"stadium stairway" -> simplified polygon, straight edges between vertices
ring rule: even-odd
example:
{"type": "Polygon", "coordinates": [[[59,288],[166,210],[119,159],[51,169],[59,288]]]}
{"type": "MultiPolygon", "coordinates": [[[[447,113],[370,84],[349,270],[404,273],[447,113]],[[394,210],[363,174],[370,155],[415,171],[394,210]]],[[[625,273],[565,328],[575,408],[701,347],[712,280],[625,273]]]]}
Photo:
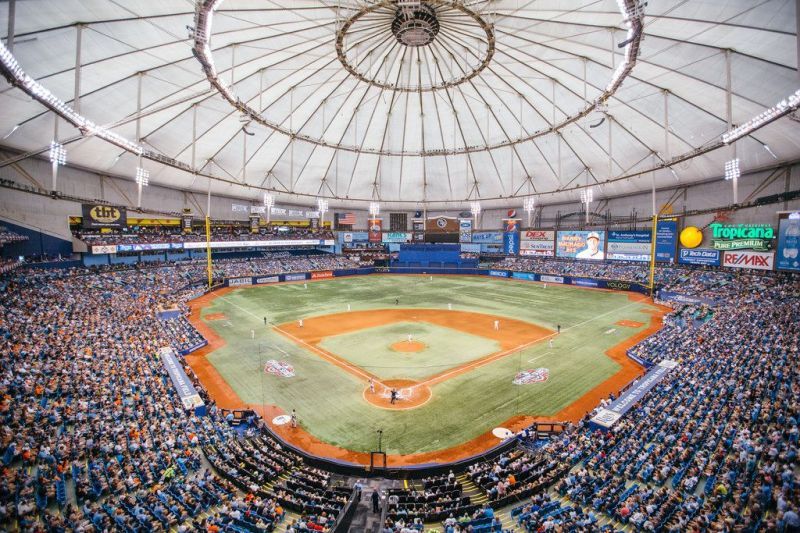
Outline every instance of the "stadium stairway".
{"type": "Polygon", "coordinates": [[[470,497],[471,503],[478,505],[482,505],[488,502],[488,498],[485,492],[478,487],[466,473],[461,473],[456,478],[462,486],[463,494],[470,497]]]}

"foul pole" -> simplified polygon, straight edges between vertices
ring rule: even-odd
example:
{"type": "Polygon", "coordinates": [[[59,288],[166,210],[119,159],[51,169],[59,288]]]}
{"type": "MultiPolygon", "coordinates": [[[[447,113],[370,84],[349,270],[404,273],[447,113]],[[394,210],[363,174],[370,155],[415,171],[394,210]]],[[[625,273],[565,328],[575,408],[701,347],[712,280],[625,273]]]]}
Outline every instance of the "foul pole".
{"type": "Polygon", "coordinates": [[[650,299],[654,299],[655,274],[656,252],[656,240],[658,217],[657,213],[653,215],[652,221],[650,265],[649,278],[650,299]]]}
{"type": "Polygon", "coordinates": [[[207,266],[207,277],[208,285],[209,291],[212,287],[213,275],[212,261],[211,248],[210,244],[211,242],[211,232],[210,217],[206,216],[205,220],[206,236],[206,244],[207,266]]]}

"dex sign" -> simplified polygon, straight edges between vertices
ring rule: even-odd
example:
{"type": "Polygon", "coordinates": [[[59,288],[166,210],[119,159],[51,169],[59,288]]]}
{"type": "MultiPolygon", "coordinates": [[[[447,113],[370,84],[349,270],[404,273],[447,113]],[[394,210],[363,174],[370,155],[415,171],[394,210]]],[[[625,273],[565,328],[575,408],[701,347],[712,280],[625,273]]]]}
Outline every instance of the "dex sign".
{"type": "Polygon", "coordinates": [[[757,224],[742,224],[734,225],[730,224],[712,223],[710,227],[712,231],[712,238],[713,248],[719,250],[731,250],[750,249],[760,251],[765,251],[771,248],[772,240],[775,236],[774,230],[770,225],[757,224]]]}

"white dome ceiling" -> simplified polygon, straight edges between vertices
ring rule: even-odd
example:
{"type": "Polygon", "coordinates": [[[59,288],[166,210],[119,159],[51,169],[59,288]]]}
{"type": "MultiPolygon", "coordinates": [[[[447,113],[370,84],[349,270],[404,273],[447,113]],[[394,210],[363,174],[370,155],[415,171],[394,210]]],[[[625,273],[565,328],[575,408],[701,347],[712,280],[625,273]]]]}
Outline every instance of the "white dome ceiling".
{"type": "MultiPolygon", "coordinates": [[[[644,33],[631,31],[620,10],[625,1],[570,2],[561,0],[429,1],[424,2],[363,0],[205,0],[197,10],[216,8],[196,41],[190,31],[197,25],[195,4],[187,0],[39,0],[16,2],[14,56],[26,73],[89,119],[132,141],[138,139],[149,153],[182,163],[183,169],[145,160],[151,183],[206,192],[210,175],[212,193],[257,199],[266,189],[287,200],[310,204],[317,195],[329,198],[332,206],[374,200],[399,206],[422,203],[452,205],[483,199],[486,206],[509,203],[509,198],[538,194],[543,203],[577,198],[576,185],[597,184],[599,198],[649,189],[654,165],[659,182],[686,183],[720,176],[734,149],[717,146],[728,127],[727,85],[730,74],[732,124],[741,124],[798,90],[795,1],[652,0],[644,9],[644,33]],[[619,72],[633,44],[640,52],[630,72],[619,72]],[[79,104],[75,104],[77,44],[80,40],[79,104]]],[[[45,150],[54,135],[54,114],[19,90],[4,83],[0,93],[0,126],[3,145],[26,152],[45,150]]],[[[800,123],[789,115],[735,143],[743,172],[800,157],[800,123]]],[[[135,176],[138,157],[94,136],[86,137],[62,120],[57,134],[67,145],[69,163],[111,175],[135,176]]],[[[0,6],[0,27],[8,27],[8,2],[0,6]]]]}

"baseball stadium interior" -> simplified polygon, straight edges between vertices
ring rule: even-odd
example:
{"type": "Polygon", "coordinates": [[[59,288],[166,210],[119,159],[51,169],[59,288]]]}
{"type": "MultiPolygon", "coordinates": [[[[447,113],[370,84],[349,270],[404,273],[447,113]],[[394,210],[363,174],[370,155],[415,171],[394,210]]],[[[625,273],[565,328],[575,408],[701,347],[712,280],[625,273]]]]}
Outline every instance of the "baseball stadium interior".
{"type": "Polygon", "coordinates": [[[800,532],[800,0],[1,0],[0,22],[0,531],[42,533],[83,532],[486,533],[535,532],[800,532]]]}

